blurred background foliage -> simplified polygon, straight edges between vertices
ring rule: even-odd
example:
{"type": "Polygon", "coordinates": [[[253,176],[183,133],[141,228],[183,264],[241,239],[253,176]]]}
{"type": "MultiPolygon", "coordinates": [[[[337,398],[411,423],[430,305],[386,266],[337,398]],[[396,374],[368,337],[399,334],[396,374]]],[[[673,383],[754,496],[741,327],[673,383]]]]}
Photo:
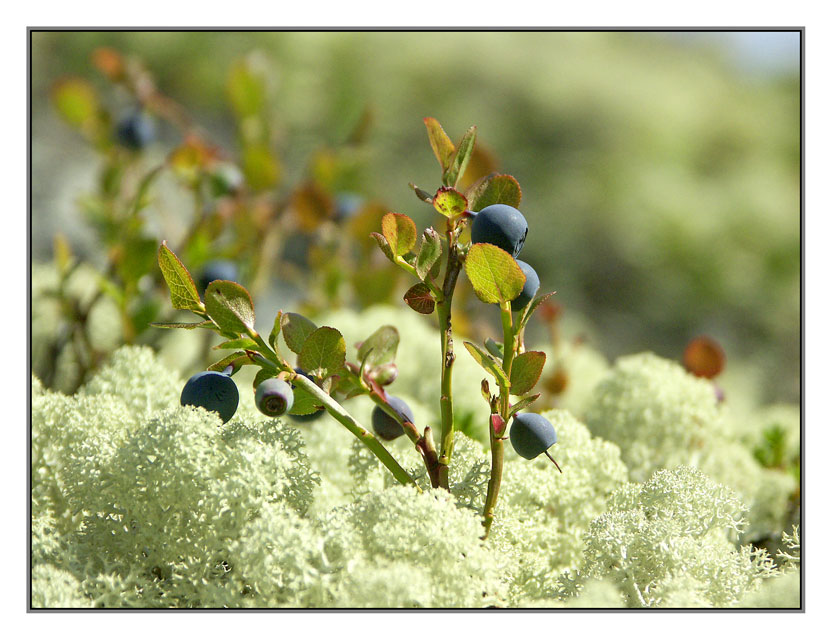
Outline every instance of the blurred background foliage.
{"type": "MultiPolygon", "coordinates": [[[[742,362],[756,370],[766,402],[797,400],[800,389],[800,86],[797,33],[738,40],[730,34],[527,32],[38,32],[32,34],[32,261],[47,262],[68,251],[103,270],[113,257],[79,214],[90,206],[83,196],[100,189],[101,145],[89,144],[55,110],[55,87],[68,78],[83,79],[115,115],[135,105],[129,94],[115,92],[93,63],[93,53],[104,46],[141,61],[161,93],[182,106],[217,147],[232,150],[254,195],[236,210],[245,214],[220,257],[241,258],[247,246],[261,246],[280,211],[293,211],[292,242],[282,248],[281,262],[259,272],[258,316],[268,324],[271,312],[305,303],[323,311],[330,295],[340,304],[361,307],[387,298],[397,305],[406,286],[362,252],[348,260],[337,250],[339,230],[315,222],[316,210],[334,219],[338,194],[361,194],[365,210],[350,222],[354,238],[365,238],[385,210],[408,213],[421,228],[438,222],[434,211],[416,199],[407,185],[411,181],[432,192],[438,185],[438,173],[421,118],[435,116],[455,142],[470,124],[477,124],[479,153],[474,170],[510,172],[520,182],[530,232],[521,258],[536,267],[544,290],[556,290],[564,323],[609,357],[645,350],[678,360],[691,337],[708,333],[724,347],[728,363],[742,362]],[[350,295],[340,294],[342,283],[351,279],[350,295]],[[67,244],[53,242],[59,232],[67,244]]],[[[149,248],[162,239],[181,241],[197,214],[189,192],[162,175],[146,203],[147,223],[139,234],[149,248]]],[[[164,119],[144,157],[143,175],[183,145],[183,132],[164,119]]],[[[460,330],[492,336],[498,317],[479,310],[465,317],[465,290],[460,292],[460,330]]],[[[210,242],[195,243],[185,263],[194,268],[211,256],[213,235],[210,242]]],[[[539,322],[528,342],[546,338],[545,326],[539,322]]],[[[136,312],[139,323],[154,313],[154,307],[136,312]]],[[[258,265],[246,264],[242,273],[254,274],[258,265]]]]}

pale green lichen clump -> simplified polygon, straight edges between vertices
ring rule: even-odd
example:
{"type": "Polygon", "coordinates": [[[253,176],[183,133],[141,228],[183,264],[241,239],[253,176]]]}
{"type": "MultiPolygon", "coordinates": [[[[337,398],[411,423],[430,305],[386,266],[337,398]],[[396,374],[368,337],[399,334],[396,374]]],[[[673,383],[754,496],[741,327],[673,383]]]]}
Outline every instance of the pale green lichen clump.
{"type": "Polygon", "coordinates": [[[671,469],[681,464],[698,467],[715,480],[737,490],[749,509],[749,525],[744,532],[744,540],[752,541],[775,535],[789,525],[790,497],[796,489],[796,479],[782,470],[765,469],[755,459],[750,447],[719,405],[711,382],[688,374],[680,365],[650,353],[621,357],[608,375],[595,388],[586,413],[586,421],[593,434],[612,441],[619,446],[631,480],[639,482],[645,480],[658,469],[671,469]]]}
{"type": "Polygon", "coordinates": [[[299,430],[283,420],[269,420],[246,408],[224,426],[217,415],[178,404],[183,379],[167,370],[148,348],[125,347],[74,397],[51,391],[32,379],[32,607],[419,607],[752,606],[788,596],[794,602],[794,568],[800,559],[796,534],[784,543],[783,577],[769,582],[772,558],[739,546],[726,534],[739,527],[740,502],[735,493],[692,469],[658,472],[644,485],[626,485],[627,473],[617,445],[592,435],[585,426],[564,409],[546,413],[560,437],[553,449],[565,472],[560,476],[544,457],[531,462],[507,453],[502,493],[490,538],[482,541],[481,515],[490,458],[480,443],[459,433],[449,493],[429,488],[412,445],[404,437],[388,445],[414,474],[424,493],[397,484],[350,434],[327,418],[299,430]]]}
{"type": "MultiPolygon", "coordinates": [[[[749,546],[738,547],[735,540],[742,526],[743,505],[735,492],[712,481],[696,469],[683,466],[673,470],[658,470],[646,483],[626,485],[612,495],[607,512],[592,523],[584,538],[586,543],[584,564],[580,571],[582,578],[610,580],[618,586],[624,605],[631,607],[735,607],[743,595],[758,588],[762,581],[776,574],[772,559],[749,546]]],[[[575,583],[564,580],[564,593],[575,592],[575,583]]]]}

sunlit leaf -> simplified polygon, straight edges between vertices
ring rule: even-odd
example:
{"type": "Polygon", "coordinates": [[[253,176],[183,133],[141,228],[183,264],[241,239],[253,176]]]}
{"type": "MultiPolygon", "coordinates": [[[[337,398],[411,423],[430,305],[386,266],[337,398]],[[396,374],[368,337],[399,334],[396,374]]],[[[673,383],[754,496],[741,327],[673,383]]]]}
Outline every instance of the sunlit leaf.
{"type": "Polygon", "coordinates": [[[436,119],[431,117],[425,117],[424,121],[428,134],[430,144],[444,174],[450,165],[453,157],[455,148],[452,142],[436,119]]]}
{"type": "Polygon", "coordinates": [[[517,263],[511,255],[494,245],[483,243],[479,243],[471,246],[464,264],[465,270],[478,298],[487,303],[503,303],[512,300],[518,296],[522,290],[525,283],[525,276],[517,263]]]}
{"type": "Polygon", "coordinates": [[[417,232],[415,224],[407,215],[390,212],[385,215],[382,220],[382,233],[389,245],[392,252],[395,256],[400,256],[409,252],[415,245],[417,236],[417,232]]]}
{"type": "Polygon", "coordinates": [[[433,207],[442,215],[449,218],[455,218],[462,214],[468,207],[468,202],[463,194],[450,187],[441,187],[437,192],[433,200],[433,207]]]}
{"type": "Polygon", "coordinates": [[[472,154],[476,138],[476,126],[472,126],[467,130],[459,144],[450,165],[443,175],[443,185],[455,187],[460,177],[464,172],[472,154]]]}
{"type": "Polygon", "coordinates": [[[255,318],[253,302],[249,293],[243,286],[231,281],[223,280],[215,280],[208,285],[205,294],[205,308],[208,314],[220,328],[224,332],[235,335],[244,334],[254,329],[255,318]]]}
{"type": "Polygon", "coordinates": [[[519,184],[513,176],[504,174],[498,174],[489,176],[477,182],[467,193],[470,209],[475,212],[493,204],[504,204],[519,208],[522,194],[519,184]]]}
{"type": "Polygon", "coordinates": [[[158,262],[164,278],[169,288],[172,306],[177,309],[201,312],[205,310],[193,279],[188,271],[175,254],[163,242],[158,251],[158,262]]]}
{"type": "Polygon", "coordinates": [[[479,347],[471,342],[465,341],[464,345],[476,362],[491,375],[492,375],[501,387],[509,387],[509,380],[500,364],[495,358],[479,347]]]}

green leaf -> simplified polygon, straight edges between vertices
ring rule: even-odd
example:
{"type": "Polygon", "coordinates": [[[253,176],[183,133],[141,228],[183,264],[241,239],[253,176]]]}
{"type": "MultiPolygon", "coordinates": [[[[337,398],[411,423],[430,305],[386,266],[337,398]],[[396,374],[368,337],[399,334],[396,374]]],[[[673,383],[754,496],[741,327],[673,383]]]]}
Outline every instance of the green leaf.
{"type": "Polygon", "coordinates": [[[510,387],[509,380],[501,366],[494,357],[471,342],[465,341],[464,345],[477,363],[490,374],[494,377],[498,384],[502,387],[510,387]]]}
{"type": "Polygon", "coordinates": [[[460,216],[468,207],[468,202],[466,198],[463,194],[451,187],[441,187],[437,192],[433,199],[433,206],[439,213],[448,218],[454,218],[460,216]]]}
{"type": "Polygon", "coordinates": [[[63,118],[72,126],[80,127],[90,121],[95,117],[98,111],[98,98],[92,85],[84,79],[72,77],[63,79],[57,82],[52,89],[52,97],[55,107],[63,118]]]}
{"type": "Polygon", "coordinates": [[[252,385],[255,390],[264,381],[275,377],[275,371],[265,368],[261,368],[257,373],[254,378],[252,385]]]}
{"type": "Polygon", "coordinates": [[[424,283],[417,283],[406,292],[403,299],[411,308],[419,313],[426,315],[430,315],[433,311],[435,307],[435,300],[432,295],[428,286],[424,283]]]}
{"type": "Polygon", "coordinates": [[[284,339],[287,345],[294,353],[299,354],[309,336],[317,330],[317,326],[314,322],[299,314],[290,312],[282,315],[281,323],[284,339]]]}
{"type": "Polygon", "coordinates": [[[212,320],[207,320],[199,322],[191,323],[175,322],[165,323],[161,322],[157,323],[157,322],[150,323],[150,326],[166,329],[182,329],[213,328],[216,326],[212,320]]]}
{"type": "Polygon", "coordinates": [[[254,329],[255,317],[253,303],[249,292],[241,285],[231,281],[217,280],[210,283],[205,293],[205,307],[208,314],[220,328],[224,332],[236,335],[245,334],[254,329]]]}
{"type": "Polygon", "coordinates": [[[479,211],[488,206],[495,204],[504,204],[519,208],[522,194],[519,184],[513,176],[505,174],[497,174],[488,176],[480,180],[471,187],[466,194],[472,211],[479,211]]]}
{"type": "Polygon", "coordinates": [[[370,235],[375,239],[379,247],[383,252],[387,258],[391,261],[395,263],[395,257],[389,243],[385,237],[379,233],[373,231],[370,235]]]}
{"type": "Polygon", "coordinates": [[[537,308],[550,297],[557,292],[549,292],[547,293],[537,295],[527,306],[518,324],[518,331],[524,328],[537,308]]]}
{"type": "Polygon", "coordinates": [[[311,334],[304,343],[298,357],[298,366],[310,375],[319,378],[325,378],[339,369],[345,364],[346,346],[342,334],[336,329],[329,327],[320,327],[311,334]]]}
{"type": "Polygon", "coordinates": [[[264,75],[254,69],[248,60],[241,60],[234,64],[229,74],[227,88],[228,96],[234,110],[241,118],[258,114],[264,109],[266,92],[264,75]]]}
{"type": "Polygon", "coordinates": [[[169,288],[172,306],[177,309],[193,311],[199,313],[205,313],[205,307],[202,302],[193,279],[188,271],[175,254],[163,242],[158,251],[158,262],[164,278],[169,288]]]}
{"type": "Polygon", "coordinates": [[[382,232],[389,245],[392,252],[395,256],[400,256],[409,252],[414,246],[416,242],[417,234],[415,223],[407,215],[390,212],[385,215],[382,219],[382,232]]]}
{"type": "Polygon", "coordinates": [[[540,351],[527,351],[515,357],[511,369],[511,391],[513,395],[522,395],[532,390],[537,383],[542,372],[546,359],[545,353],[540,351]]]}
{"type": "Polygon", "coordinates": [[[299,386],[294,386],[293,391],[294,399],[292,407],[288,412],[291,415],[307,415],[315,413],[322,408],[321,403],[311,394],[299,386]]]}
{"type": "Polygon", "coordinates": [[[504,356],[504,347],[502,343],[497,342],[490,338],[486,338],[484,343],[487,350],[490,353],[496,358],[501,360],[504,356]]]}
{"type": "Polygon", "coordinates": [[[273,328],[269,336],[269,343],[276,352],[278,351],[277,342],[278,338],[281,331],[281,323],[283,314],[282,311],[278,311],[274,321],[273,328]]]}
{"type": "Polygon", "coordinates": [[[251,359],[244,351],[239,351],[225,357],[209,366],[206,370],[215,371],[224,371],[229,366],[233,366],[232,374],[236,373],[242,366],[253,363],[251,359]]]}
{"type": "Polygon", "coordinates": [[[517,263],[510,254],[494,245],[483,243],[479,243],[471,246],[464,264],[465,270],[478,298],[486,303],[503,303],[515,299],[521,292],[525,283],[525,276],[517,263]]]}
{"type": "Polygon", "coordinates": [[[425,280],[433,267],[441,255],[442,249],[440,235],[432,228],[427,228],[423,233],[423,238],[417,258],[415,267],[417,274],[421,280],[425,280]]]}
{"type": "Polygon", "coordinates": [[[453,143],[447,135],[437,120],[431,117],[426,117],[424,120],[427,130],[430,143],[444,175],[450,165],[454,154],[455,149],[453,143]]]}
{"type": "Polygon", "coordinates": [[[521,398],[514,404],[510,406],[509,411],[509,415],[511,416],[533,404],[540,396],[540,393],[536,394],[525,396],[521,398]]]}
{"type": "Polygon", "coordinates": [[[459,179],[463,174],[471,157],[474,147],[476,136],[476,126],[473,126],[468,129],[457,147],[456,152],[451,164],[443,174],[443,184],[447,186],[456,186],[459,179]]]}
{"type": "Polygon", "coordinates": [[[432,205],[433,199],[431,194],[423,190],[411,182],[409,185],[413,190],[415,194],[420,200],[432,205]]]}
{"type": "Polygon", "coordinates": [[[394,326],[386,325],[381,327],[377,330],[361,344],[357,354],[359,360],[370,366],[374,366],[389,363],[394,361],[399,343],[399,332],[394,326]]]}
{"type": "Polygon", "coordinates": [[[236,339],[231,339],[213,347],[214,350],[229,349],[240,349],[247,350],[245,349],[256,350],[259,344],[250,338],[238,338],[236,339]]]}

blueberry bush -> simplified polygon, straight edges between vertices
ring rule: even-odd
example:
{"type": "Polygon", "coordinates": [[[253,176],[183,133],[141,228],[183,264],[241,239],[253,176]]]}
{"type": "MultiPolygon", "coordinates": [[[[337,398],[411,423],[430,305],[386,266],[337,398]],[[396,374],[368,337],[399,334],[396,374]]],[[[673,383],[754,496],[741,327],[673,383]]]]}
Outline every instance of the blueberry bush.
{"type": "Polygon", "coordinates": [[[524,247],[538,229],[526,219],[519,180],[487,164],[473,125],[455,143],[434,117],[422,120],[440,175],[430,188],[409,184],[422,213],[401,214],[362,194],[351,174],[370,116],[363,113],[340,148],[320,148],[291,185],[271,137],[266,76],[255,56],[233,63],[225,91],[237,122],[236,150],[226,151],[176,102],[161,93],[145,67],[113,49],[97,49],[92,60],[110,88],[132,105],[118,116],[91,82],[76,77],[60,80],[51,93],[57,110],[101,156],[99,189],[80,202],[108,258],[102,267],[76,256],[64,236],[55,238],[53,264],[33,266],[31,579],[33,608],[434,608],[712,608],[795,608],[800,606],[800,413],[792,404],[742,403],[719,344],[705,335],[691,341],[677,362],[646,351],[610,361],[581,335],[567,340],[562,302],[524,247]],[[192,216],[173,230],[149,213],[148,202],[166,181],[193,205],[192,216]],[[270,309],[267,282],[275,269],[305,292],[296,306],[270,309]],[[158,164],[146,159],[165,131],[176,131],[177,142],[158,164]],[[471,330],[478,315],[490,333],[471,330]]]}

